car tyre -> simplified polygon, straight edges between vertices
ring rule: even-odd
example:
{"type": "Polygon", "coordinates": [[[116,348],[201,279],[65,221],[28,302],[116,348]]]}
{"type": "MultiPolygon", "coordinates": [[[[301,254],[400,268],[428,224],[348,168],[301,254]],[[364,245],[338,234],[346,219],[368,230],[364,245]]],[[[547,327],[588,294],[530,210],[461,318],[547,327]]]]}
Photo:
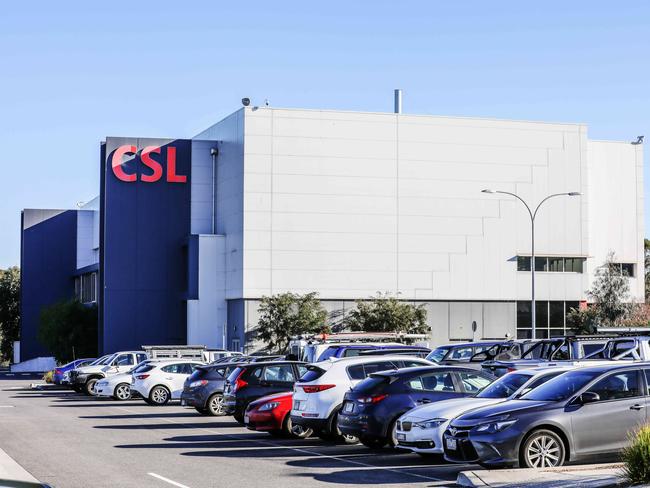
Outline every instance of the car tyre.
{"type": "Polygon", "coordinates": [[[223,402],[224,401],[223,394],[217,393],[209,397],[208,401],[206,403],[206,409],[209,415],[214,416],[224,416],[225,414],[223,402]]]}
{"type": "Polygon", "coordinates": [[[95,387],[96,384],[98,380],[97,378],[90,378],[86,383],[84,389],[84,393],[89,396],[96,396],[95,387]]]}
{"type": "Polygon", "coordinates": [[[385,438],[367,437],[361,437],[359,440],[363,445],[371,449],[380,449],[384,447],[387,442],[385,438]]]}
{"type": "Polygon", "coordinates": [[[244,415],[241,413],[234,413],[232,416],[237,422],[243,425],[244,423],[244,415]]]}
{"type": "Polygon", "coordinates": [[[390,423],[387,432],[387,436],[386,440],[389,447],[393,449],[397,449],[396,447],[398,442],[396,434],[397,428],[397,424],[398,416],[390,423]]]}
{"type": "Polygon", "coordinates": [[[119,401],[125,401],[131,399],[131,394],[130,385],[126,383],[120,383],[115,387],[114,392],[113,398],[119,401]]]}
{"type": "Polygon", "coordinates": [[[158,385],[160,386],[156,386],[150,391],[149,398],[153,405],[157,406],[161,406],[167,404],[171,397],[171,393],[166,387],[158,385]]]}
{"type": "Polygon", "coordinates": [[[347,434],[342,433],[338,427],[338,415],[340,408],[331,415],[330,420],[328,424],[328,430],[330,434],[330,439],[350,445],[355,444],[359,442],[359,438],[355,436],[347,434]]]}
{"type": "Polygon", "coordinates": [[[564,465],[566,449],[563,440],[554,432],[550,430],[540,429],[529,434],[522,446],[520,452],[520,463],[522,467],[531,468],[539,468],[558,467],[564,465]]]}
{"type": "Polygon", "coordinates": [[[307,438],[311,436],[313,432],[313,430],[309,428],[305,428],[299,425],[293,425],[289,412],[286,416],[283,422],[283,427],[282,431],[284,435],[288,437],[303,438],[307,438]]]}

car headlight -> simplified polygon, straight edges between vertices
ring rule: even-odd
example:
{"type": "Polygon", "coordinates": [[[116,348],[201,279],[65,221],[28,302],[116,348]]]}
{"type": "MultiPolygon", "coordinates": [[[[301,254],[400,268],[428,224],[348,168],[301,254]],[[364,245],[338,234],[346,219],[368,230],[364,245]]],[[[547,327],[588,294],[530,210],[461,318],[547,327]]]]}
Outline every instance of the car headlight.
{"type": "Polygon", "coordinates": [[[500,432],[504,430],[513,425],[516,421],[516,419],[510,419],[509,414],[504,416],[498,417],[488,422],[479,425],[475,428],[475,432],[489,433],[493,433],[500,432]]]}
{"type": "Polygon", "coordinates": [[[442,418],[433,418],[427,420],[416,422],[413,425],[422,429],[431,429],[436,428],[448,421],[448,419],[442,418]]]}
{"type": "Polygon", "coordinates": [[[266,403],[259,408],[259,411],[269,411],[274,409],[278,407],[279,406],[279,402],[269,402],[267,403],[266,403]]]}

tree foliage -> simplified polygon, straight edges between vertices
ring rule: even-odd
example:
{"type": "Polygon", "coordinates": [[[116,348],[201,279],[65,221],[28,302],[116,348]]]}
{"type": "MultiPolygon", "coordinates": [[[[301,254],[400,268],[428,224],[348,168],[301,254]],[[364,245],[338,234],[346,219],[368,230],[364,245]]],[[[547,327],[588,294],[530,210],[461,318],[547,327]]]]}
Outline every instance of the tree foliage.
{"type": "Polygon", "coordinates": [[[13,347],[13,342],[19,340],[20,334],[20,271],[18,267],[12,267],[5,270],[0,270],[0,361],[8,361],[12,359],[13,347]]]}
{"type": "Polygon", "coordinates": [[[346,321],[348,327],[354,331],[377,332],[396,332],[416,334],[427,334],[431,328],[426,324],[427,312],[423,305],[417,306],[413,304],[401,301],[391,295],[378,293],[374,298],[367,300],[357,300],[356,309],[350,312],[346,321]]]}
{"type": "Polygon", "coordinates": [[[98,311],[95,305],[89,306],[82,304],[76,300],[70,300],[57,303],[46,308],[41,311],[38,339],[53,355],[59,362],[64,363],[80,357],[95,357],[97,353],[98,327],[98,311]]]}
{"type": "Polygon", "coordinates": [[[597,327],[600,320],[598,308],[594,306],[591,306],[584,309],[578,309],[572,308],[570,312],[567,315],[566,320],[567,328],[572,330],[574,334],[583,335],[591,335],[597,333],[597,327]]]}
{"type": "Polygon", "coordinates": [[[631,310],[630,304],[628,303],[630,286],[628,277],[625,273],[621,273],[620,266],[614,262],[614,254],[610,253],[607,257],[605,263],[596,269],[594,281],[588,295],[593,301],[598,311],[598,317],[603,325],[613,326],[618,325],[628,315],[631,310]]]}
{"type": "Polygon", "coordinates": [[[260,316],[257,329],[257,338],[265,343],[268,350],[286,353],[291,337],[302,334],[329,333],[329,328],[326,323],[328,314],[321,304],[317,297],[317,293],[313,292],[304,295],[285,293],[262,297],[259,309],[260,316]]]}

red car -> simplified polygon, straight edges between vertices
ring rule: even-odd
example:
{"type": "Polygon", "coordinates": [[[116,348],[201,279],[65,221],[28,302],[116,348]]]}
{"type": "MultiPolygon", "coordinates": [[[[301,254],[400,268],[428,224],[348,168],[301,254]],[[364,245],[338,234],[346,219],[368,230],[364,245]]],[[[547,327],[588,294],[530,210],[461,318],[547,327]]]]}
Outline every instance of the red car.
{"type": "Polygon", "coordinates": [[[304,429],[297,426],[294,428],[291,421],[290,414],[292,408],[293,392],[283,392],[266,396],[258,399],[250,403],[246,409],[244,416],[244,423],[248,429],[258,431],[263,431],[275,436],[283,435],[301,438],[309,437],[312,433],[312,429],[304,429]]]}

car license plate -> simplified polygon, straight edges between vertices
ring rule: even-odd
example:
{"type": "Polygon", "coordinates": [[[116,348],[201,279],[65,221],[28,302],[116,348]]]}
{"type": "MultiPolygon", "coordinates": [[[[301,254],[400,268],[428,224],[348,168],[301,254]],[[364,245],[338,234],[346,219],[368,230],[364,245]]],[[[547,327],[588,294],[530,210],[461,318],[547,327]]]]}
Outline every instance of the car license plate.
{"type": "Polygon", "coordinates": [[[344,413],[352,413],[354,409],[354,403],[350,402],[346,402],[343,409],[344,413]]]}
{"type": "Polygon", "coordinates": [[[306,407],[306,401],[302,400],[296,400],[295,402],[294,400],[293,408],[294,410],[301,411],[305,409],[306,407]]]}
{"type": "Polygon", "coordinates": [[[448,437],[446,439],[445,437],[446,447],[451,450],[456,450],[457,448],[457,443],[456,439],[448,437]]]}
{"type": "Polygon", "coordinates": [[[405,441],[406,439],[406,435],[402,433],[397,433],[396,437],[398,441],[405,441]]]}
{"type": "Polygon", "coordinates": [[[245,415],[244,418],[244,422],[245,424],[249,424],[250,420],[249,416],[247,415],[245,415]]]}

